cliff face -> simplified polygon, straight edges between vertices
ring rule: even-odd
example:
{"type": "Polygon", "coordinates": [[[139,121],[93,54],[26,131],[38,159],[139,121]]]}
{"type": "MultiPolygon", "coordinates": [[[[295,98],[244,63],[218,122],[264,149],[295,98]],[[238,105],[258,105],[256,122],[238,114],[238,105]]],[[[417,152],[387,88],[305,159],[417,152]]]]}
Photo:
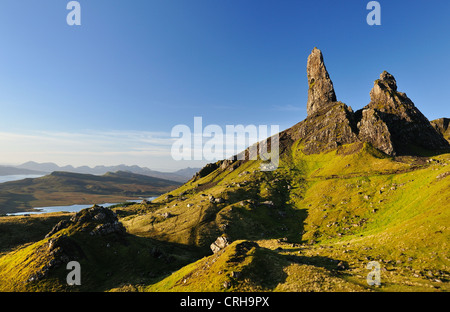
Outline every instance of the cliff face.
{"type": "Polygon", "coordinates": [[[445,150],[450,148],[450,144],[437,129],[440,130],[438,126],[433,127],[426,117],[416,108],[414,104],[404,93],[397,91],[397,84],[395,78],[385,70],[375,82],[370,94],[371,102],[363,108],[355,112],[345,104],[337,101],[333,85],[325,66],[322,53],[319,49],[314,48],[307,61],[307,74],[309,86],[307,108],[308,115],[305,120],[286,131],[293,140],[301,139],[304,146],[303,152],[310,154],[317,153],[338,147],[339,145],[357,142],[368,142],[381,151],[389,155],[413,155],[425,150],[445,150]]]}
{"type": "Polygon", "coordinates": [[[450,126],[449,128],[450,123],[450,119],[448,118],[441,118],[439,119],[438,119],[431,121],[432,126],[440,133],[444,136],[445,139],[450,142],[450,126]]]}

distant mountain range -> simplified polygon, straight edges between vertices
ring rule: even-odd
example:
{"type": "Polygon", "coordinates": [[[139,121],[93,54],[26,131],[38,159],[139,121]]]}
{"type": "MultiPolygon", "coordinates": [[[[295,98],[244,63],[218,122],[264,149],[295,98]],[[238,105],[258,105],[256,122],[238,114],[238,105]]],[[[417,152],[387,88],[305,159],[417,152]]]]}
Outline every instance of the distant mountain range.
{"type": "Polygon", "coordinates": [[[32,161],[16,166],[0,166],[0,176],[9,175],[36,174],[46,174],[58,171],[86,174],[102,175],[108,172],[114,172],[121,171],[144,175],[152,177],[174,181],[183,183],[189,180],[201,168],[190,168],[190,167],[173,172],[163,172],[152,170],[148,168],[135,165],[131,166],[124,165],[108,166],[97,166],[92,168],[87,166],[74,167],[70,165],[62,167],[50,162],[48,163],[39,163],[32,161]]]}

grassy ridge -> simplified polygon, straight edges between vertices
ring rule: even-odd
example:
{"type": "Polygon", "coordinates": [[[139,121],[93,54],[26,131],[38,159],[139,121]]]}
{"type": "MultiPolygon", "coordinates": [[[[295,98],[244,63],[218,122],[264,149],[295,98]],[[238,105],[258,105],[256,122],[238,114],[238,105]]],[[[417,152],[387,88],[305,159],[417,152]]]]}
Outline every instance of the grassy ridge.
{"type": "MultiPolygon", "coordinates": [[[[125,240],[93,239],[80,229],[70,228],[63,231],[83,250],[82,267],[86,269],[84,290],[189,291],[450,291],[450,261],[448,251],[450,236],[450,176],[449,172],[450,154],[444,154],[430,158],[418,157],[389,157],[372,148],[370,144],[350,144],[324,154],[303,155],[301,145],[297,141],[282,154],[279,168],[272,172],[260,172],[260,161],[250,161],[218,166],[209,175],[196,177],[182,186],[156,199],[153,203],[114,208],[127,231],[125,240]],[[366,267],[371,260],[381,264],[381,287],[368,286],[365,279],[369,271],[366,267]],[[212,256],[209,246],[218,236],[226,234],[234,243],[212,256]],[[168,264],[147,252],[155,247],[175,260],[168,264]]],[[[37,230],[31,244],[19,246],[22,240],[10,245],[0,260],[0,278],[2,289],[39,290],[70,290],[64,284],[65,269],[58,269],[38,283],[27,283],[25,278],[49,261],[45,249],[48,239],[37,238],[37,230]]]]}
{"type": "MultiPolygon", "coordinates": [[[[303,289],[294,281],[307,270],[320,268],[329,261],[333,263],[341,261],[347,265],[347,275],[339,277],[340,281],[366,287],[365,276],[368,272],[365,266],[371,260],[379,261],[383,267],[384,283],[378,290],[447,290],[450,279],[450,260],[447,252],[450,235],[450,222],[449,197],[450,181],[446,174],[450,160],[450,155],[446,154],[434,157],[428,162],[423,158],[404,157],[395,159],[382,154],[367,144],[355,144],[342,147],[332,152],[315,155],[304,155],[294,143],[290,153],[285,154],[277,171],[270,173],[258,172],[258,162],[250,162],[230,172],[220,169],[197,181],[192,181],[172,193],[176,199],[168,201],[161,197],[157,200],[165,210],[179,213],[176,220],[165,220],[148,227],[163,229],[166,223],[173,223],[173,230],[168,238],[178,240],[178,234],[207,236],[209,244],[220,234],[225,233],[236,239],[252,239],[273,250],[281,247],[287,255],[296,256],[289,264],[279,269],[288,272],[284,286],[278,289],[303,289]],[[202,206],[202,196],[194,190],[201,184],[207,184],[215,181],[215,186],[203,193],[227,199],[225,203],[216,207],[216,218],[205,225],[198,221],[205,210],[202,206]],[[184,231],[176,233],[176,223],[181,220],[180,224],[189,223],[184,231]],[[298,261],[304,260],[315,268],[299,267],[298,261]],[[301,242],[303,259],[299,260],[297,244],[301,242]],[[193,227],[208,228],[203,231],[186,231],[193,227]],[[274,206],[260,204],[273,199],[274,206]],[[185,208],[185,203],[192,203],[191,207],[185,208]]],[[[172,285],[170,276],[167,281],[162,282],[157,286],[170,285],[169,290],[179,289],[172,285]]],[[[133,231],[133,226],[130,221],[128,230],[133,231]]]]}

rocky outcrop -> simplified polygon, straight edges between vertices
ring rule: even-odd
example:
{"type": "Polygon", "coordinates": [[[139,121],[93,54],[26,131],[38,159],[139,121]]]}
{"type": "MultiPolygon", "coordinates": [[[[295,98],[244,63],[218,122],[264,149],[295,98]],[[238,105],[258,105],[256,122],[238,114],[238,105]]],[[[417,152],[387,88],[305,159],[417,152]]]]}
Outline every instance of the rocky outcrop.
{"type": "Polygon", "coordinates": [[[51,231],[45,237],[47,240],[46,244],[39,248],[37,252],[42,255],[42,259],[46,262],[41,267],[30,275],[27,280],[29,282],[36,282],[45,278],[50,274],[51,270],[59,267],[73,261],[79,261],[87,257],[83,251],[83,246],[78,239],[74,239],[75,233],[82,232],[87,232],[91,236],[97,236],[97,240],[103,237],[108,239],[113,238],[122,238],[126,231],[122,224],[118,220],[117,216],[112,210],[100,206],[94,205],[93,207],[82,210],[74,215],[70,220],[64,220],[55,225],[51,231]]]}
{"type": "Polygon", "coordinates": [[[90,235],[102,235],[102,236],[115,233],[116,234],[124,234],[126,231],[123,225],[119,222],[116,214],[110,209],[95,205],[92,208],[84,209],[77,213],[69,220],[64,220],[55,225],[51,231],[46,236],[46,238],[53,236],[56,233],[71,226],[84,232],[88,231],[90,235]]]}
{"type": "Polygon", "coordinates": [[[336,101],[336,97],[333,85],[324,63],[322,52],[315,47],[308,58],[307,65],[307,75],[309,87],[308,93],[307,110],[308,116],[309,116],[327,106],[331,103],[336,101]]]}
{"type": "Polygon", "coordinates": [[[390,155],[394,154],[394,148],[388,126],[386,124],[381,118],[376,110],[371,108],[363,109],[361,113],[362,115],[361,120],[358,124],[359,134],[358,138],[362,141],[370,142],[380,150],[390,155]]]}
{"type": "Polygon", "coordinates": [[[359,140],[372,143],[375,147],[389,155],[398,155],[415,154],[419,149],[434,150],[442,150],[450,148],[448,143],[441,134],[436,131],[426,117],[421,113],[410,99],[404,93],[397,91],[397,84],[395,78],[389,73],[385,71],[380,75],[380,79],[376,80],[373,88],[370,93],[371,102],[359,112],[361,118],[357,126],[359,131],[359,140]]]}
{"type": "Polygon", "coordinates": [[[303,146],[303,153],[310,154],[318,153],[336,148],[344,144],[348,144],[358,141],[358,139],[355,128],[354,113],[350,107],[340,102],[334,102],[308,116],[305,120],[288,130],[293,142],[301,138],[303,146]]]}
{"type": "Polygon", "coordinates": [[[432,126],[436,129],[436,131],[440,133],[447,141],[450,141],[450,126],[449,128],[450,123],[450,119],[448,118],[442,118],[438,119],[431,121],[432,126]]]}
{"type": "MultiPolygon", "coordinates": [[[[337,100],[335,91],[324,61],[323,54],[318,48],[314,48],[308,58],[307,65],[308,90],[307,113],[306,119],[278,134],[279,151],[280,155],[291,148],[294,142],[300,141],[298,147],[306,154],[315,154],[329,151],[346,144],[367,142],[379,150],[390,156],[403,155],[420,155],[450,150],[450,134],[449,119],[444,118],[434,121],[432,125],[427,118],[423,115],[406,94],[397,90],[397,82],[393,75],[385,70],[375,82],[370,94],[371,102],[360,110],[354,112],[351,107],[337,100]]],[[[218,169],[233,171],[243,163],[242,159],[256,159],[255,151],[260,150],[254,147],[266,146],[265,150],[271,150],[271,140],[267,139],[259,142],[248,148],[232,158],[220,161],[214,164],[209,164],[198,173],[194,181],[218,169]]]]}
{"type": "Polygon", "coordinates": [[[433,127],[426,117],[416,108],[414,104],[405,94],[397,90],[397,83],[393,75],[385,71],[380,76],[375,82],[370,94],[371,100],[369,104],[362,109],[355,112],[349,106],[337,101],[333,85],[325,66],[322,53],[319,49],[314,48],[308,58],[307,67],[307,74],[309,86],[307,108],[308,115],[305,120],[280,134],[280,143],[302,140],[303,152],[307,154],[319,153],[339,147],[340,145],[358,142],[368,142],[381,151],[391,156],[400,155],[414,155],[427,150],[437,151],[449,149],[450,145],[441,134],[446,122],[438,123],[433,127]]]}
{"type": "Polygon", "coordinates": [[[194,175],[193,180],[194,181],[196,181],[206,176],[218,168],[219,166],[218,162],[214,163],[211,163],[206,165],[194,175]]]}

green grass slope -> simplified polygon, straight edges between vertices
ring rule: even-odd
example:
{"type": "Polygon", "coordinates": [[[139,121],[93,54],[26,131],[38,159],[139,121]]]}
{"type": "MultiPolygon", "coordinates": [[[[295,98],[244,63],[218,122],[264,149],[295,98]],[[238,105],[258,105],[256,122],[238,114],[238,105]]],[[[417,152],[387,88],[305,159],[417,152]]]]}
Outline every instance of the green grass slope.
{"type": "Polygon", "coordinates": [[[312,291],[365,291],[365,288],[342,279],[341,274],[332,261],[320,266],[314,266],[304,258],[296,256],[284,255],[276,251],[260,247],[256,242],[242,241],[237,241],[214,255],[202,259],[177,271],[161,281],[153,285],[140,289],[144,291],[174,291],[179,292],[190,291],[213,292],[222,291],[312,291]]]}
{"type": "Polygon", "coordinates": [[[93,207],[76,214],[70,219],[58,223],[46,237],[34,243],[22,245],[7,253],[0,258],[0,291],[105,291],[116,287],[150,282],[157,278],[198,258],[197,251],[189,247],[160,242],[147,238],[136,237],[125,232],[110,209],[98,207],[93,207]],[[66,279],[69,272],[66,268],[66,264],[71,261],[79,261],[81,268],[81,286],[68,286],[66,279]]]}
{"type": "Polygon", "coordinates": [[[450,256],[448,252],[450,237],[450,153],[428,157],[389,157],[365,143],[345,145],[327,153],[304,155],[301,142],[297,141],[285,147],[281,156],[279,168],[272,172],[260,171],[260,161],[222,161],[208,166],[187,183],[149,203],[113,208],[126,231],[93,237],[89,233],[98,226],[98,222],[74,223],[53,233],[49,237],[18,246],[18,241],[5,250],[0,260],[0,290],[77,290],[64,284],[67,272],[63,266],[47,268],[52,259],[51,240],[61,236],[69,254],[78,257],[84,272],[82,290],[191,291],[450,291],[450,256]],[[381,286],[367,285],[368,264],[376,260],[381,266],[381,286]],[[209,246],[221,235],[227,235],[234,243],[214,254],[209,246]]]}
{"type": "MultiPolygon", "coordinates": [[[[128,217],[123,223],[131,233],[189,245],[197,245],[206,249],[219,235],[226,234],[233,240],[252,240],[274,250],[281,247],[290,256],[303,252],[312,266],[322,267],[322,258],[347,264],[345,281],[365,287],[367,271],[366,266],[372,260],[381,263],[384,283],[377,290],[414,290],[429,291],[449,289],[450,271],[448,244],[450,237],[450,194],[449,153],[430,158],[420,157],[389,157],[373,148],[368,144],[358,143],[346,145],[327,153],[308,155],[302,154],[300,145],[296,142],[282,157],[279,168],[273,172],[261,172],[257,161],[242,162],[220,167],[205,176],[190,181],[180,188],[157,199],[154,209],[151,213],[128,217]],[[211,203],[210,196],[224,200],[211,203]],[[168,218],[160,217],[165,213],[168,218]]],[[[297,265],[293,265],[288,271],[283,289],[301,289],[297,265]]],[[[147,289],[165,290],[166,282],[147,289]]],[[[235,290],[246,290],[245,285],[235,290]]]]}

